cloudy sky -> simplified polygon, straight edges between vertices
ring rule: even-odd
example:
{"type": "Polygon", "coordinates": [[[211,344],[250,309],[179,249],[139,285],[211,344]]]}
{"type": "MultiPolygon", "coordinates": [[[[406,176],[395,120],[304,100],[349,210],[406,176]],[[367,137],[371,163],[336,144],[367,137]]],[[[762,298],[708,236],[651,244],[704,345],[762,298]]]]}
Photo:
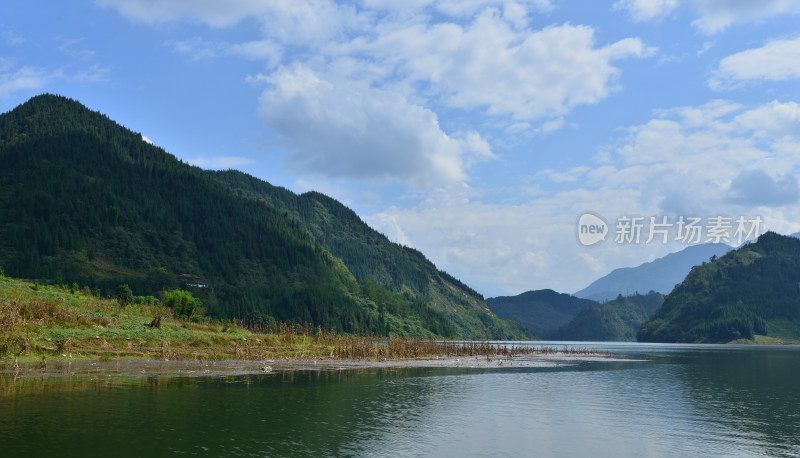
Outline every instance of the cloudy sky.
{"type": "Polygon", "coordinates": [[[800,170],[800,2],[789,0],[621,0],[617,1],[517,0],[364,0],[345,2],[322,0],[114,0],[76,1],[5,0],[0,7],[0,113],[44,91],[74,98],[143,135],[176,156],[204,168],[235,168],[294,191],[318,190],[339,199],[392,240],[418,248],[436,264],[490,297],[546,287],[573,293],[614,268],[637,265],[686,246],[680,242],[615,243],[616,223],[628,215],[672,223],[683,217],[762,218],[765,228],[786,234],[800,230],[797,177],[800,170]],[[602,218],[610,229],[607,239],[587,248],[578,242],[577,221],[586,211],[602,218]]]}

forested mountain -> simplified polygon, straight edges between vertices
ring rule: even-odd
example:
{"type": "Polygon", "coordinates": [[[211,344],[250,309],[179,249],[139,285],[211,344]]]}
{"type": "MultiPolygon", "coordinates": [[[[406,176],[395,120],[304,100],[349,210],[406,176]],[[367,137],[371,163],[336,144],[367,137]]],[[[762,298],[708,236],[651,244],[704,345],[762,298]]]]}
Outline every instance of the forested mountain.
{"type": "Polygon", "coordinates": [[[644,263],[636,267],[617,268],[607,275],[595,281],[585,288],[575,293],[575,296],[597,301],[612,300],[620,294],[627,296],[637,292],[643,294],[652,290],[666,295],[670,293],[674,287],[684,279],[692,267],[706,261],[713,256],[721,256],[732,249],[729,245],[708,243],[690,246],[678,252],[669,254],[650,262],[644,263]]]}
{"type": "Polygon", "coordinates": [[[435,310],[444,314],[459,327],[472,328],[489,326],[495,335],[508,334],[492,320],[487,320],[487,313],[493,315],[481,295],[445,272],[439,270],[417,250],[394,243],[362,221],[356,213],[336,200],[317,192],[309,192],[298,195],[238,171],[230,170],[213,174],[238,195],[267,203],[271,206],[287,213],[309,231],[317,242],[342,261],[359,282],[378,285],[396,293],[403,293],[426,298],[427,304],[435,310]]]}
{"type": "Polygon", "coordinates": [[[551,340],[576,341],[636,341],[636,335],[641,326],[654,311],[660,307],[664,300],[664,296],[658,292],[652,291],[646,295],[636,294],[626,297],[620,295],[614,300],[597,305],[583,308],[571,321],[563,325],[553,332],[542,337],[551,340]]]}
{"type": "Polygon", "coordinates": [[[667,296],[661,308],[652,315],[638,333],[638,340],[649,342],[726,342],[742,338],[751,340],[756,335],[767,335],[788,340],[800,340],[800,242],[797,238],[769,232],[760,236],[756,243],[750,243],[715,260],[693,268],[684,281],[667,296]]]}
{"type": "MultiPolygon", "coordinates": [[[[359,236],[347,237],[339,244],[320,235],[335,239],[350,226],[326,226],[339,223],[338,219],[299,217],[304,211],[313,216],[321,206],[346,215],[349,209],[316,192],[298,197],[283,189],[284,200],[272,202],[253,191],[234,190],[230,178],[186,165],[139,135],[70,99],[42,94],[0,117],[0,265],[8,275],[84,285],[108,291],[120,283],[128,283],[136,294],[152,294],[173,282],[180,273],[202,287],[195,288],[211,314],[217,316],[307,322],[345,332],[479,338],[523,337],[525,329],[490,315],[479,295],[435,268],[418,253],[408,253],[407,261],[428,263],[417,270],[398,264],[384,263],[388,279],[353,273],[334,252],[353,251],[352,259],[360,255],[359,236]],[[402,275],[431,272],[431,267],[438,274],[425,278],[402,275]],[[442,288],[422,288],[426,282],[442,288]],[[308,203],[308,210],[291,210],[308,203]],[[439,293],[443,288],[453,292],[450,296],[439,293]]],[[[246,177],[253,188],[271,188],[268,184],[246,177]]],[[[357,273],[361,264],[349,261],[357,273]]]]}
{"type": "Polygon", "coordinates": [[[522,323],[538,336],[544,336],[554,331],[560,326],[568,322],[576,316],[581,309],[599,304],[594,301],[578,298],[567,294],[559,293],[549,289],[524,292],[516,296],[503,296],[487,299],[486,302],[499,317],[513,319],[522,323]]]}

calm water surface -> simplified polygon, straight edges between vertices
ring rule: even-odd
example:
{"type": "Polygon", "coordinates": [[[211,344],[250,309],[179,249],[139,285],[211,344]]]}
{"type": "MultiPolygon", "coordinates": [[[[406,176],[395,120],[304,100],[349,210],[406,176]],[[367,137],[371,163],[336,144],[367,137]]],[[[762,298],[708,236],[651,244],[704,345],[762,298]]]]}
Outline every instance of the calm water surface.
{"type": "Polygon", "coordinates": [[[288,455],[449,456],[800,456],[800,347],[650,345],[640,344],[587,344],[620,355],[650,359],[646,362],[613,362],[585,363],[561,368],[472,370],[468,369],[415,369],[281,372],[252,376],[191,378],[173,377],[79,377],[16,380],[0,377],[0,456],[164,456],[179,455],[274,456],[288,455]]]}

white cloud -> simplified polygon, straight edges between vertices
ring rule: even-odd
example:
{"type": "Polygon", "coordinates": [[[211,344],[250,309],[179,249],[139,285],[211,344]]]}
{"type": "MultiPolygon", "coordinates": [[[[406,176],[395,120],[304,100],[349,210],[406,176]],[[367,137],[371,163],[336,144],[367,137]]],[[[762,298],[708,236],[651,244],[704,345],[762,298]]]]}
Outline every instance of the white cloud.
{"type": "Polygon", "coordinates": [[[729,193],[729,201],[747,206],[780,206],[797,203],[798,199],[798,181],[793,175],[785,175],[778,179],[774,179],[761,169],[744,170],[732,180],[729,193]]]}
{"type": "Polygon", "coordinates": [[[415,185],[427,186],[450,183],[466,179],[467,167],[475,161],[493,157],[488,144],[477,133],[471,132],[449,135],[440,130],[436,113],[410,102],[400,94],[371,86],[366,82],[340,79],[328,80],[300,64],[289,68],[282,68],[268,77],[270,84],[260,98],[260,115],[270,129],[281,137],[288,152],[288,163],[290,167],[330,177],[356,179],[370,181],[399,181],[415,185]]]}
{"type": "Polygon", "coordinates": [[[391,212],[397,208],[390,208],[388,212],[380,213],[372,216],[371,223],[372,227],[379,231],[392,241],[408,247],[415,248],[395,218],[391,213],[391,212]]]}
{"type": "Polygon", "coordinates": [[[553,181],[557,183],[571,182],[575,182],[582,178],[590,169],[589,167],[585,166],[580,166],[572,169],[566,172],[558,172],[550,170],[543,171],[541,174],[549,177],[553,181]]]}
{"type": "Polygon", "coordinates": [[[358,6],[326,0],[235,1],[227,2],[172,0],[151,4],[150,0],[99,0],[100,4],[114,8],[131,19],[154,23],[187,19],[218,27],[229,26],[251,16],[261,27],[264,39],[238,44],[208,41],[198,38],[169,43],[175,50],[199,59],[230,55],[266,60],[265,73],[247,77],[248,83],[266,82],[269,87],[261,96],[261,115],[268,127],[284,141],[289,165],[299,172],[360,180],[396,181],[428,186],[467,180],[470,167],[477,161],[493,157],[490,144],[479,132],[446,132],[439,126],[437,112],[455,109],[467,114],[497,119],[501,125],[513,125],[512,131],[529,130],[530,121],[542,120],[532,133],[548,133],[562,128],[570,111],[577,106],[598,103],[620,87],[617,60],[650,55],[653,50],[634,37],[598,46],[593,27],[567,24],[555,25],[536,30],[527,27],[532,14],[551,11],[552,3],[546,0],[515,0],[415,2],[416,11],[399,11],[379,0],[366,0],[358,6]]]}
{"type": "Polygon", "coordinates": [[[27,66],[21,67],[15,71],[11,71],[11,64],[5,64],[0,71],[0,98],[8,97],[17,92],[28,90],[37,90],[46,87],[49,82],[53,79],[61,76],[61,71],[48,71],[33,67],[27,66]]]}
{"type": "Polygon", "coordinates": [[[130,19],[151,24],[158,24],[182,20],[204,23],[212,27],[230,27],[247,18],[253,17],[260,21],[267,32],[287,43],[294,45],[311,42],[318,43],[337,38],[345,31],[365,27],[367,18],[358,13],[355,6],[348,4],[341,4],[328,0],[225,0],[163,0],[156,2],[149,0],[94,0],[101,6],[114,8],[121,14],[130,19]]]}
{"type": "Polygon", "coordinates": [[[645,124],[628,128],[629,134],[624,144],[617,151],[624,164],[630,165],[641,164],[668,164],[681,170],[699,166],[709,167],[721,157],[728,157],[735,154],[741,154],[751,147],[752,142],[745,137],[727,134],[733,127],[725,117],[742,107],[723,101],[713,101],[698,107],[684,107],[661,111],[658,118],[653,119],[645,124]],[[696,162],[703,160],[703,165],[696,162]]]}
{"type": "Polygon", "coordinates": [[[184,19],[207,23],[214,27],[224,27],[233,25],[245,18],[252,15],[262,14],[268,11],[272,2],[266,2],[259,0],[227,0],[223,2],[216,0],[166,0],[162,1],[142,0],[94,0],[98,5],[115,8],[123,15],[131,19],[148,23],[161,23],[184,19]]]}
{"type": "Polygon", "coordinates": [[[239,55],[254,60],[266,60],[275,64],[279,63],[282,52],[282,48],[271,40],[258,40],[256,41],[251,41],[233,45],[230,46],[229,51],[233,54],[239,55]]]}
{"type": "Polygon", "coordinates": [[[578,255],[583,259],[585,263],[591,270],[600,275],[604,274],[607,270],[606,265],[602,261],[588,253],[584,252],[578,255]]]}
{"type": "MultiPolygon", "coordinates": [[[[511,115],[521,120],[547,116],[559,117],[578,105],[597,103],[616,88],[619,69],[612,65],[616,60],[649,55],[654,50],[646,48],[638,38],[628,38],[600,47],[595,46],[595,30],[589,26],[555,25],[537,31],[521,27],[521,19],[527,12],[548,10],[553,6],[547,1],[516,2],[510,1],[437,2],[435,8],[456,15],[465,15],[467,22],[463,25],[450,22],[428,23],[432,19],[426,15],[397,19],[394,15],[383,16],[373,11],[357,11],[354,7],[321,0],[265,2],[242,1],[226,2],[176,0],[161,2],[154,6],[144,0],[101,0],[101,4],[116,7],[123,15],[150,22],[176,20],[181,18],[198,19],[213,25],[229,25],[249,15],[263,22],[266,36],[294,47],[321,42],[329,58],[323,58],[321,53],[307,60],[307,65],[314,61],[319,68],[347,64],[354,71],[376,72],[377,77],[396,74],[408,84],[421,82],[429,84],[431,93],[450,105],[467,109],[482,108],[492,115],[511,115]]],[[[207,43],[195,39],[176,43],[176,50],[189,53],[199,58],[218,54],[222,48],[249,56],[276,56],[275,47],[269,39],[240,45],[207,43]]],[[[369,7],[376,7],[375,1],[364,3],[369,7]]]]}
{"type": "Polygon", "coordinates": [[[195,60],[215,58],[224,53],[228,45],[215,42],[209,42],[199,37],[194,37],[190,39],[172,42],[167,42],[166,45],[171,47],[174,52],[189,55],[195,60]]]}
{"type": "Polygon", "coordinates": [[[543,133],[548,133],[553,132],[562,128],[565,124],[563,115],[559,117],[554,119],[543,123],[541,127],[537,129],[538,132],[543,133]]]}
{"type": "Polygon", "coordinates": [[[13,46],[21,44],[25,42],[25,39],[21,37],[14,32],[10,30],[4,30],[0,35],[5,42],[10,46],[13,46]]]}
{"type": "Polygon", "coordinates": [[[436,11],[454,17],[468,17],[488,8],[503,9],[503,15],[512,22],[521,19],[531,13],[546,13],[551,11],[555,8],[550,0],[424,0],[409,0],[402,2],[394,0],[361,0],[362,5],[368,9],[396,11],[417,11],[427,8],[432,8],[436,11]]]}
{"type": "Polygon", "coordinates": [[[756,137],[771,137],[775,139],[781,139],[788,136],[793,138],[796,141],[800,139],[800,104],[793,102],[780,103],[776,100],[769,103],[747,111],[736,116],[734,120],[737,125],[752,131],[756,137]]]}
{"type": "Polygon", "coordinates": [[[479,191],[462,185],[433,190],[420,204],[404,209],[393,207],[366,217],[365,221],[391,238],[396,233],[402,233],[407,240],[424,253],[438,266],[488,295],[515,294],[532,289],[551,288],[563,292],[573,292],[585,286],[599,275],[605,259],[615,259],[612,268],[635,264],[646,256],[666,254],[669,248],[659,245],[622,249],[607,243],[593,248],[591,254],[597,262],[586,262],[586,249],[579,244],[575,226],[578,216],[588,207],[601,214],[614,214],[613,208],[631,208],[636,202],[636,196],[611,190],[593,191],[576,189],[549,196],[542,196],[517,205],[482,202],[479,191]]]}
{"type": "Polygon", "coordinates": [[[711,34],[720,32],[732,25],[761,20],[779,14],[795,14],[800,13],[800,3],[794,0],[768,0],[746,1],[716,0],[695,0],[691,2],[692,7],[699,16],[692,24],[706,34],[711,34]]]}
{"type": "Polygon", "coordinates": [[[782,81],[800,78],[800,37],[789,40],[774,40],[759,48],[749,49],[723,58],[709,80],[709,86],[713,89],[723,89],[736,86],[749,81],[782,81]]]}
{"type": "MultiPolygon", "coordinates": [[[[699,107],[687,107],[664,111],[659,117],[629,130],[629,135],[616,151],[618,155],[617,170],[605,178],[603,185],[611,184],[612,177],[625,176],[625,183],[615,183],[620,186],[636,186],[640,188],[642,203],[657,203],[662,211],[687,214],[709,212],[727,208],[738,211],[730,207],[727,190],[738,177],[741,185],[755,182],[753,176],[741,177],[742,170],[759,169],[761,173],[770,176],[782,176],[800,168],[800,157],[796,153],[800,141],[796,127],[800,118],[800,107],[794,102],[781,103],[776,101],[749,109],[722,101],[714,101],[699,107]]],[[[773,194],[787,197],[791,181],[777,183],[782,187],[773,194]]],[[[785,204],[789,199],[769,198],[770,205],[785,204]]],[[[737,202],[754,204],[757,200],[739,198],[737,202]]]]}
{"type": "Polygon", "coordinates": [[[96,64],[78,73],[69,76],[65,76],[69,81],[81,83],[96,83],[109,81],[109,75],[112,70],[108,67],[96,64]]]}
{"type": "Polygon", "coordinates": [[[401,2],[394,0],[361,0],[362,5],[368,9],[397,11],[402,10],[416,10],[430,5],[435,0],[408,0],[401,2]]]}
{"type": "Polygon", "coordinates": [[[688,7],[697,18],[691,24],[705,34],[713,34],[721,32],[733,25],[762,20],[778,14],[795,14],[800,13],[800,4],[795,0],[691,0],[618,0],[612,7],[617,10],[626,10],[635,22],[643,22],[667,16],[682,5],[688,7]]]}
{"type": "Polygon", "coordinates": [[[268,35],[290,46],[296,46],[306,44],[317,46],[323,46],[331,42],[338,42],[346,39],[348,33],[359,32],[369,32],[373,26],[371,14],[367,12],[359,12],[355,6],[347,2],[339,3],[328,0],[280,0],[272,2],[262,2],[271,5],[271,9],[259,18],[263,23],[263,28],[268,35]]]}
{"type": "Polygon", "coordinates": [[[190,39],[165,43],[175,52],[189,55],[195,60],[213,59],[222,56],[237,56],[252,60],[258,60],[265,61],[268,69],[279,65],[283,52],[282,47],[270,40],[257,40],[234,44],[225,42],[207,41],[199,37],[194,37],[190,39]]]}
{"type": "Polygon", "coordinates": [[[697,56],[700,56],[704,54],[714,47],[715,43],[716,42],[710,41],[705,41],[702,46],[696,53],[697,56]]]}
{"type": "MultiPolygon", "coordinates": [[[[511,134],[517,134],[526,131],[531,128],[531,124],[527,122],[517,122],[505,128],[506,133],[511,134]]],[[[557,118],[560,119],[562,118],[557,118]]],[[[550,121],[553,122],[555,121],[550,121]]]]}
{"type": "Polygon", "coordinates": [[[485,203],[479,191],[460,185],[430,191],[425,199],[408,209],[391,208],[365,218],[372,226],[382,228],[389,219],[393,229],[386,234],[402,231],[406,238],[441,267],[487,294],[515,294],[531,289],[549,287],[566,292],[576,291],[610,269],[636,265],[684,247],[678,244],[619,245],[610,240],[588,249],[578,244],[575,225],[579,215],[591,210],[613,225],[618,217],[626,215],[669,216],[673,222],[680,215],[714,216],[718,215],[745,216],[760,215],[766,223],[766,228],[784,233],[795,231],[800,219],[798,175],[800,171],[800,105],[794,102],[772,102],[751,108],[717,99],[701,106],[677,108],[659,111],[654,119],[627,129],[627,133],[594,164],[572,168],[564,172],[545,170],[534,179],[559,182],[559,190],[532,195],[520,203],[485,203]]]}
{"type": "Polygon", "coordinates": [[[87,61],[92,59],[96,55],[96,51],[81,46],[82,38],[77,39],[60,39],[61,43],[58,48],[62,52],[76,59],[83,61],[87,61]]]}
{"type": "Polygon", "coordinates": [[[286,39],[330,38],[347,30],[360,29],[366,26],[374,12],[404,13],[413,15],[431,7],[435,12],[458,18],[468,17],[490,8],[502,10],[504,18],[517,26],[525,26],[529,13],[547,13],[555,8],[550,0],[410,0],[402,2],[382,0],[362,0],[358,9],[350,2],[337,2],[330,0],[228,0],[223,2],[216,0],[161,0],[157,2],[150,0],[94,0],[98,5],[113,8],[128,19],[153,24],[158,24],[181,20],[205,23],[213,27],[230,27],[249,17],[260,19],[271,32],[286,39]]]}
{"type": "Polygon", "coordinates": [[[364,44],[365,50],[379,57],[383,63],[389,64],[409,80],[428,83],[445,104],[465,109],[484,108],[489,115],[509,115],[521,120],[545,117],[557,117],[567,113],[575,106],[597,103],[615,89],[619,72],[611,63],[624,58],[645,56],[652,52],[639,39],[629,38],[599,48],[595,46],[594,29],[586,26],[556,25],[535,31],[516,32],[495,11],[487,10],[477,16],[474,21],[464,27],[450,23],[430,25],[419,24],[386,31],[372,42],[364,44]]]}
{"type": "Polygon", "coordinates": [[[439,11],[452,16],[459,17],[468,17],[473,15],[488,8],[502,9],[504,18],[516,26],[524,26],[527,21],[528,12],[535,12],[540,13],[552,11],[554,7],[549,0],[521,0],[517,1],[503,0],[440,0],[435,3],[435,8],[439,11]]]}
{"type": "Polygon", "coordinates": [[[650,20],[659,17],[668,15],[677,8],[679,4],[678,0],[619,0],[612,6],[616,10],[627,10],[635,22],[641,22],[650,20]]]}
{"type": "Polygon", "coordinates": [[[66,72],[62,68],[48,69],[31,66],[25,66],[19,67],[11,60],[0,57],[0,98],[6,98],[18,92],[28,91],[32,92],[39,91],[46,88],[57,81],[66,81],[78,83],[93,83],[107,81],[107,77],[110,71],[108,67],[93,65],[78,72],[66,72]]]}
{"type": "Polygon", "coordinates": [[[374,191],[368,189],[361,192],[358,197],[358,202],[362,205],[369,206],[371,207],[377,205],[383,201],[383,199],[380,194],[374,191]]]}

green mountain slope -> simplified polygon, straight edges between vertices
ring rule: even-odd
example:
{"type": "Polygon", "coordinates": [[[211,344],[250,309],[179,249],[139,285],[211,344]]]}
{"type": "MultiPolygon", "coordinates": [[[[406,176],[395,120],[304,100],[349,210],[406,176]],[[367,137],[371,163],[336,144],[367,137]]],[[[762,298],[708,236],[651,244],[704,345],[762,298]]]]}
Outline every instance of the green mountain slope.
{"type": "Polygon", "coordinates": [[[768,232],[760,237],[756,243],[748,244],[713,261],[693,268],[684,281],[667,296],[662,307],[653,314],[638,333],[638,340],[649,342],[727,342],[741,338],[753,339],[755,335],[767,335],[789,340],[800,340],[800,287],[800,240],[768,232]]]}
{"type": "Polygon", "coordinates": [[[636,294],[626,297],[619,296],[614,300],[597,305],[583,308],[572,320],[552,333],[543,337],[549,340],[580,341],[635,341],[637,332],[650,315],[662,305],[664,298],[662,294],[652,291],[646,295],[636,294]]]}
{"type": "Polygon", "coordinates": [[[238,195],[267,203],[271,206],[287,213],[309,231],[318,243],[342,260],[360,283],[379,285],[395,293],[421,297],[432,308],[460,328],[473,330],[473,335],[495,338],[509,338],[526,333],[519,323],[496,319],[481,295],[445,272],[439,270],[417,250],[394,243],[362,221],[357,214],[336,200],[317,192],[309,192],[298,195],[238,171],[214,172],[216,177],[238,195]]]}
{"type": "Polygon", "coordinates": [[[487,303],[496,314],[500,317],[517,320],[526,326],[538,336],[546,335],[574,318],[582,308],[598,305],[597,302],[585,299],[581,299],[567,294],[559,293],[549,289],[530,291],[514,296],[503,296],[487,299],[487,303]]]}
{"type": "Polygon", "coordinates": [[[346,332],[429,336],[494,337],[497,329],[518,336],[513,327],[485,313],[471,329],[431,306],[431,301],[410,291],[390,291],[376,283],[357,280],[342,261],[323,247],[303,224],[280,207],[236,194],[215,175],[185,164],[102,115],[62,96],[42,95],[0,116],[0,222],[0,264],[9,275],[76,283],[109,291],[122,282],[130,284],[136,294],[152,294],[175,280],[175,274],[186,273],[193,283],[209,286],[194,289],[213,316],[308,322],[346,332]]]}

